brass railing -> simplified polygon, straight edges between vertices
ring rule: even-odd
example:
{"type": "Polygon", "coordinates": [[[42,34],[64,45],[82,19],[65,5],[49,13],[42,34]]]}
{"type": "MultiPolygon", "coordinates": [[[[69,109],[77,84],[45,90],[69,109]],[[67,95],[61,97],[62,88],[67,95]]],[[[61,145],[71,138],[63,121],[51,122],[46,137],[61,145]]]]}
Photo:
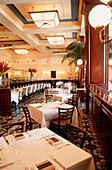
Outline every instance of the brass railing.
{"type": "Polygon", "coordinates": [[[90,90],[94,91],[97,95],[107,102],[112,103],[112,91],[109,91],[99,86],[97,86],[93,84],[90,85],[90,90]]]}

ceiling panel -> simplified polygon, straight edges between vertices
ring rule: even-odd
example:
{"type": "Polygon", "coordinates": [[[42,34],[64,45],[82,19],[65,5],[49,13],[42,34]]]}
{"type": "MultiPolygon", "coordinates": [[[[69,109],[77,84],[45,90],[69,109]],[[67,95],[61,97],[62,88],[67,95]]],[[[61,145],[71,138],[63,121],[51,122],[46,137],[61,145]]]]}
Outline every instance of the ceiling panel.
{"type": "Polygon", "coordinates": [[[17,0],[13,0],[13,4],[10,3],[10,0],[4,0],[4,2],[0,0],[0,46],[5,46],[9,44],[12,45],[13,49],[16,47],[17,48],[22,48],[22,44],[24,49],[25,48],[29,48],[29,46],[33,49],[43,53],[44,52],[52,51],[53,55],[55,51],[60,51],[60,47],[61,48],[65,49],[70,42],[75,41],[79,41],[79,37],[81,28],[81,18],[82,20],[81,10],[82,0],[49,0],[51,1],[45,0],[17,0]],[[49,10],[58,10],[60,21],[59,25],[55,28],[47,29],[38,29],[34,22],[33,22],[29,12],[43,11],[47,11],[49,10]],[[47,36],[54,36],[57,35],[63,35],[65,38],[65,42],[61,45],[51,45],[47,40],[47,36]]]}

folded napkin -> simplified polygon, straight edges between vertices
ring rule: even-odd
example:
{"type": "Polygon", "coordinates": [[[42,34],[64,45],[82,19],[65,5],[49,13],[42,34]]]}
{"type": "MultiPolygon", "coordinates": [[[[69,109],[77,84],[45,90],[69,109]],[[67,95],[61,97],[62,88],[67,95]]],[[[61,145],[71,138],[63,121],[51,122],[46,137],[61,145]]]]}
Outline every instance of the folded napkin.
{"type": "Polygon", "coordinates": [[[15,141],[16,140],[24,139],[26,137],[22,134],[18,134],[16,135],[15,135],[14,139],[15,137],[15,141]]]}
{"type": "Polygon", "coordinates": [[[51,162],[47,160],[45,161],[44,161],[40,163],[35,165],[39,170],[55,170],[55,168],[51,162]]]}
{"type": "Polygon", "coordinates": [[[47,138],[46,140],[52,145],[56,145],[60,143],[62,141],[60,139],[56,137],[51,137],[53,138],[47,138]]]}
{"type": "Polygon", "coordinates": [[[49,137],[55,135],[55,133],[51,131],[45,127],[46,128],[35,129],[35,131],[40,137],[41,138],[49,137]]]}

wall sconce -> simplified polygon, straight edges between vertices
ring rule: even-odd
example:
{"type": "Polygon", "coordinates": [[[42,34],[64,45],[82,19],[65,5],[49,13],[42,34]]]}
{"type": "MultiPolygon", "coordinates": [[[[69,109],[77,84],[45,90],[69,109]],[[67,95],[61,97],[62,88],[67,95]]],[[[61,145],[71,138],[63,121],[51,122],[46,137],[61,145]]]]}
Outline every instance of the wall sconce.
{"type": "Polygon", "coordinates": [[[80,67],[76,67],[75,72],[78,72],[79,68],[80,67]]]}
{"type": "Polygon", "coordinates": [[[15,72],[16,75],[19,75],[21,73],[19,72],[15,72]]]}
{"type": "Polygon", "coordinates": [[[110,7],[112,7],[112,0],[101,0],[103,3],[110,7]]]}
{"type": "MultiPolygon", "coordinates": [[[[99,33],[99,37],[101,42],[104,43],[110,43],[108,42],[112,41],[112,39],[109,39],[109,35],[106,35],[102,36],[102,32],[105,27],[109,24],[111,17],[111,10],[105,5],[98,5],[94,7],[93,7],[89,14],[89,22],[92,27],[96,29],[99,33]],[[105,39],[108,38],[108,40],[105,39]]],[[[103,3],[104,0],[102,0],[103,3]]]]}
{"type": "Polygon", "coordinates": [[[64,74],[64,72],[59,72],[60,75],[64,74]]]}
{"type": "Polygon", "coordinates": [[[112,59],[109,59],[109,66],[112,70],[112,59]]]}
{"type": "Polygon", "coordinates": [[[49,75],[49,72],[43,72],[44,75],[49,75]]]}
{"type": "Polygon", "coordinates": [[[78,59],[77,61],[77,65],[80,66],[83,64],[83,60],[82,59],[78,59]]]}

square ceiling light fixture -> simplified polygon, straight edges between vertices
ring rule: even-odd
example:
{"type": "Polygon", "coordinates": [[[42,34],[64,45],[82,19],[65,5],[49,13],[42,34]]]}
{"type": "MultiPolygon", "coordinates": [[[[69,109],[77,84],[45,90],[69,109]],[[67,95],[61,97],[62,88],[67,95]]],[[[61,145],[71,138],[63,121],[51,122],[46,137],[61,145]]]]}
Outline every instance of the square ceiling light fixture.
{"type": "Polygon", "coordinates": [[[57,27],[59,23],[60,19],[59,18],[58,10],[54,10],[50,11],[44,11],[34,12],[30,12],[30,14],[34,22],[37,26],[39,28],[48,28],[57,27]]]}
{"type": "Polygon", "coordinates": [[[47,37],[47,38],[50,44],[60,44],[64,43],[64,38],[65,40],[64,36],[51,36],[47,37]]]}
{"type": "Polygon", "coordinates": [[[27,54],[29,51],[26,49],[14,49],[15,53],[20,54],[27,54]]]}

